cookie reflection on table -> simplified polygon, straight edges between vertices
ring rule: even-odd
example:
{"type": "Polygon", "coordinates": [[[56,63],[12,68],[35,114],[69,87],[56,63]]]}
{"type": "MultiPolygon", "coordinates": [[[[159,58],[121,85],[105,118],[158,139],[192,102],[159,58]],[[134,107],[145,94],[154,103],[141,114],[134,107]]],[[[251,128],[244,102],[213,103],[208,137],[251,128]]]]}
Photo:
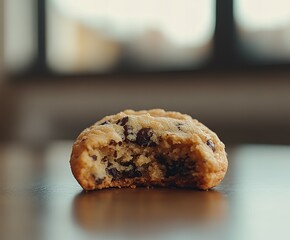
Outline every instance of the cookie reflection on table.
{"type": "Polygon", "coordinates": [[[139,188],[137,189],[111,189],[89,192],[82,192],[75,197],[73,204],[73,213],[75,220],[83,229],[92,231],[101,232],[125,230],[136,231],[143,231],[181,226],[211,226],[222,222],[225,217],[227,206],[226,198],[220,193],[216,191],[199,191],[172,189],[151,189],[139,188]]]}

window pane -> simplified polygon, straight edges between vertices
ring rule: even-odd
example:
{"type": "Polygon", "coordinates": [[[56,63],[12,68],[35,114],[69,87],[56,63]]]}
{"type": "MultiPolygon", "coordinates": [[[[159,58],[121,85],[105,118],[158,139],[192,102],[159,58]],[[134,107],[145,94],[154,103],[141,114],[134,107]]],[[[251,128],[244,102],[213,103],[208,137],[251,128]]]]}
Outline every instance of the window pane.
{"type": "Polygon", "coordinates": [[[152,0],[141,1],[131,0],[109,0],[105,1],[95,0],[85,0],[81,1],[69,0],[47,0],[47,60],[49,65],[54,71],[65,72],[102,72],[109,71],[117,67],[157,70],[191,68],[202,63],[208,58],[211,51],[211,45],[215,22],[215,7],[214,0],[162,0],[158,1],[152,0]]]}
{"type": "Polygon", "coordinates": [[[290,61],[290,0],[235,0],[235,15],[239,37],[242,50],[245,56],[256,61],[264,62],[269,61],[290,61]]]}
{"type": "Polygon", "coordinates": [[[27,0],[23,1],[15,0],[5,0],[4,3],[4,56],[5,66],[9,71],[14,72],[18,72],[26,70],[30,66],[32,62],[35,58],[37,53],[36,28],[36,5],[34,0],[27,0]]]}

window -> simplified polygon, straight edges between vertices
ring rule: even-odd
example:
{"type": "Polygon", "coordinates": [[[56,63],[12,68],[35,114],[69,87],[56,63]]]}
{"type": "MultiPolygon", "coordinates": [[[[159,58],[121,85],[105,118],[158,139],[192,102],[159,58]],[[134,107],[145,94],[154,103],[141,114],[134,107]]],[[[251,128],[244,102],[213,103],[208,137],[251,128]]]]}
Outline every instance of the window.
{"type": "Polygon", "coordinates": [[[129,0],[109,0],[105,1],[97,0],[85,0],[81,1],[67,0],[48,0],[46,9],[47,23],[47,61],[49,66],[53,71],[70,73],[81,72],[105,72],[120,68],[148,70],[160,70],[193,68],[208,59],[211,52],[215,18],[215,8],[213,0],[162,0],[158,1],[152,0],[141,1],[129,0]]]}
{"type": "Polygon", "coordinates": [[[4,54],[5,64],[8,71],[15,72],[20,72],[24,71],[28,68],[30,68],[37,56],[37,35],[35,30],[37,21],[36,14],[36,8],[34,0],[27,0],[23,1],[15,0],[6,0],[4,3],[4,19],[5,17],[4,26],[4,54]]]}
{"type": "Polygon", "coordinates": [[[237,26],[237,31],[240,47],[240,52],[242,52],[243,57],[249,60],[259,62],[289,62],[290,58],[290,0],[235,0],[235,18],[237,26]]]}
{"type": "Polygon", "coordinates": [[[78,75],[111,73],[189,71],[220,69],[243,69],[250,66],[255,68],[268,66],[289,67],[290,59],[290,0],[284,0],[184,0],[121,0],[85,0],[81,1],[69,0],[28,0],[24,3],[17,0],[5,0],[5,62],[10,72],[16,73],[20,72],[57,75],[78,75]]]}

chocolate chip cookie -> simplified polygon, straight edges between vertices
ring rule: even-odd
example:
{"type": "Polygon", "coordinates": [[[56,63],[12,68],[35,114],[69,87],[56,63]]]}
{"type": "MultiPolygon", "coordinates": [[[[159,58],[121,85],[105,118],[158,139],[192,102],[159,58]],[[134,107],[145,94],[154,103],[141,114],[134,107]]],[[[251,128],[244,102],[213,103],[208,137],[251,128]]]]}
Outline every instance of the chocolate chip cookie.
{"type": "Polygon", "coordinates": [[[77,139],[73,146],[70,163],[73,174],[84,190],[102,189],[112,187],[134,187],[138,186],[183,187],[194,188],[206,190],[214,187],[219,184],[224,177],[227,170],[228,163],[224,145],[214,133],[201,123],[187,115],[176,112],[167,112],[161,109],[139,111],[126,110],[115,115],[107,116],[82,132],[77,139]]]}

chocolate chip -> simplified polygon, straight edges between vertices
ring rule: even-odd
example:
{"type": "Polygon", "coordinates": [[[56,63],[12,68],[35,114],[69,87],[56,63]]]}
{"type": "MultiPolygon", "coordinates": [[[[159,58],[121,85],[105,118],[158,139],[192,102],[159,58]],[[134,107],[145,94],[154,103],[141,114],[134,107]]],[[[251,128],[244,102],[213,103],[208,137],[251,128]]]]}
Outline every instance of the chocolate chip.
{"type": "Polygon", "coordinates": [[[113,153],[114,158],[117,158],[117,151],[114,151],[114,155],[113,153]]]}
{"type": "Polygon", "coordinates": [[[215,150],[215,145],[212,140],[207,140],[206,144],[211,148],[214,153],[215,150]]]}
{"type": "Polygon", "coordinates": [[[166,176],[164,177],[176,176],[176,175],[180,176],[184,176],[190,174],[195,168],[195,164],[193,161],[189,161],[189,159],[188,157],[182,158],[180,158],[176,160],[171,160],[162,155],[157,155],[155,157],[158,163],[166,167],[164,175],[166,176]]]}
{"type": "Polygon", "coordinates": [[[163,165],[166,165],[167,163],[167,162],[166,158],[162,155],[158,155],[154,158],[156,158],[157,162],[163,165]]]}
{"type": "Polygon", "coordinates": [[[142,166],[143,169],[148,169],[151,164],[149,163],[143,163],[142,166]]]}
{"type": "Polygon", "coordinates": [[[109,143],[109,145],[117,146],[116,145],[118,144],[113,140],[112,139],[109,143]]]}
{"type": "Polygon", "coordinates": [[[121,119],[120,118],[117,122],[118,125],[125,126],[129,119],[128,117],[128,116],[121,119]]]}
{"type": "Polygon", "coordinates": [[[93,155],[91,156],[94,161],[98,160],[97,159],[97,156],[95,155],[93,155]]]}
{"type": "Polygon", "coordinates": [[[124,177],[129,178],[134,178],[135,171],[132,169],[131,170],[125,171],[123,173],[124,177]]]}
{"type": "Polygon", "coordinates": [[[153,136],[153,132],[152,129],[148,128],[142,128],[137,134],[136,141],[135,141],[138,145],[143,146],[157,146],[157,144],[152,141],[151,138],[153,136]]]}
{"type": "Polygon", "coordinates": [[[165,177],[168,177],[177,175],[179,172],[179,168],[175,166],[170,166],[172,167],[168,167],[166,171],[165,177]]]}
{"type": "MultiPolygon", "coordinates": [[[[132,129],[134,129],[130,126],[125,124],[127,124],[129,120],[129,119],[128,115],[127,117],[125,117],[121,119],[120,119],[115,123],[121,126],[123,126],[124,130],[124,138],[125,142],[128,142],[127,136],[132,133],[132,129]]],[[[121,145],[120,142],[119,145],[121,145]]]]}
{"type": "Polygon", "coordinates": [[[156,147],[157,145],[155,142],[151,141],[149,145],[151,147],[156,147]]]}
{"type": "Polygon", "coordinates": [[[183,161],[181,160],[183,159],[178,159],[180,160],[172,161],[167,167],[167,168],[165,176],[168,177],[178,175],[187,175],[189,169],[186,168],[183,161]]]}
{"type": "Polygon", "coordinates": [[[143,174],[139,171],[135,171],[135,177],[141,177],[142,175],[143,174]]]}
{"type": "Polygon", "coordinates": [[[177,123],[176,126],[178,129],[179,130],[181,131],[181,126],[183,126],[183,124],[181,123],[177,123]]]}
{"type": "Polygon", "coordinates": [[[121,146],[122,144],[121,140],[119,143],[118,141],[118,145],[121,146]]]}
{"type": "Polygon", "coordinates": [[[130,133],[131,133],[132,129],[132,127],[128,125],[125,125],[124,128],[124,132],[125,140],[130,133]]]}
{"type": "Polygon", "coordinates": [[[112,169],[108,169],[108,173],[115,179],[120,179],[122,176],[121,172],[120,172],[115,168],[110,168],[112,169]]]}
{"type": "Polygon", "coordinates": [[[110,122],[106,121],[101,123],[98,125],[103,125],[110,124],[108,123],[110,122]]]}
{"type": "Polygon", "coordinates": [[[120,162],[119,164],[123,166],[127,166],[125,167],[132,165],[132,162],[120,162]]]}
{"type": "Polygon", "coordinates": [[[132,169],[131,170],[125,171],[123,173],[124,177],[129,178],[141,177],[142,175],[143,174],[139,171],[132,169]]]}
{"type": "Polygon", "coordinates": [[[99,178],[101,179],[97,179],[95,180],[96,184],[102,184],[104,180],[104,178],[99,178]]]}

